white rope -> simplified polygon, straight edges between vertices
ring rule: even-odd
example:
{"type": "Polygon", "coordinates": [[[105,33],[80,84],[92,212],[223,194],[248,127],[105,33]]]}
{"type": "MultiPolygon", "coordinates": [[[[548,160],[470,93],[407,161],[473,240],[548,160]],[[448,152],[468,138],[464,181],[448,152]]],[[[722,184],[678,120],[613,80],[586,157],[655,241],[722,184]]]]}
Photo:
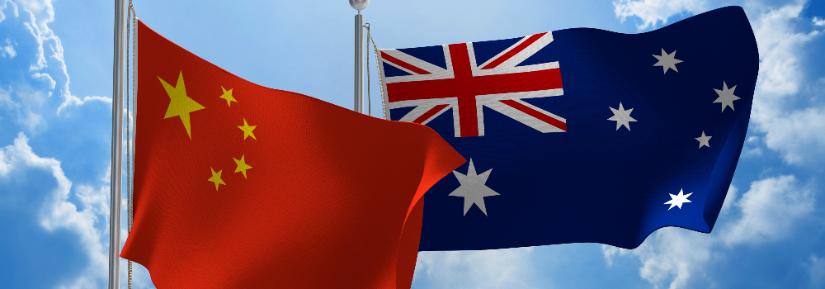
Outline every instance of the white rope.
{"type": "MultiPolygon", "coordinates": [[[[376,64],[378,71],[379,86],[381,94],[382,104],[384,114],[382,118],[389,119],[388,107],[384,95],[384,86],[383,69],[380,56],[380,51],[375,43],[374,39],[371,35],[371,30],[367,22],[367,29],[368,49],[371,43],[376,60],[376,64]]],[[[369,63],[367,63],[368,86],[368,98],[370,98],[369,93],[369,82],[370,84],[369,75],[369,63]]],[[[369,59],[369,57],[366,58],[369,59]]]]}
{"type": "MultiPolygon", "coordinates": [[[[134,142],[134,127],[133,122],[136,116],[136,105],[137,53],[137,20],[132,0],[129,0],[128,7],[127,39],[131,38],[132,43],[131,47],[127,44],[127,48],[131,53],[131,68],[129,59],[126,60],[127,69],[127,91],[132,92],[127,94],[126,99],[127,133],[126,145],[127,151],[126,157],[127,165],[127,203],[128,211],[127,215],[128,231],[132,229],[134,212],[133,207],[133,172],[134,142]]],[[[133,265],[131,260],[127,260],[127,289],[133,289],[133,265]]],[[[109,232],[112,233],[120,233],[118,232],[109,232]]]]}

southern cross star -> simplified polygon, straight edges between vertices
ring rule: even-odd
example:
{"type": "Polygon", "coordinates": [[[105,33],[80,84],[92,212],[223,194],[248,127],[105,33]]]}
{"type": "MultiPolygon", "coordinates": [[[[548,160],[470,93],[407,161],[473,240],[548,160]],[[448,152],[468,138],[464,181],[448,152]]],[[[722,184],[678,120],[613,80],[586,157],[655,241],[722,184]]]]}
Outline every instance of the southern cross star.
{"type": "Polygon", "coordinates": [[[732,87],[728,87],[727,83],[723,81],[723,86],[721,90],[717,89],[713,89],[719,97],[713,103],[720,103],[722,107],[722,111],[723,113],[728,106],[733,111],[735,111],[734,106],[734,101],[741,99],[734,94],[736,88],[736,84],[732,87]]]}
{"type": "Polygon", "coordinates": [[[670,210],[675,207],[682,208],[683,204],[687,203],[691,203],[692,202],[688,199],[692,194],[693,193],[684,194],[683,190],[681,188],[680,191],[677,195],[671,194],[669,194],[671,199],[663,204],[671,206],[667,209],[670,210]]]}
{"type": "Polygon", "coordinates": [[[492,169],[490,169],[478,175],[471,158],[470,160],[468,170],[466,175],[454,170],[453,172],[460,184],[459,187],[449,194],[449,196],[464,198],[464,214],[465,216],[473,205],[477,206],[486,216],[487,212],[484,200],[485,197],[496,196],[501,195],[494,191],[485,184],[491,173],[492,169]]]}
{"type": "Polygon", "coordinates": [[[638,121],[631,116],[633,108],[625,110],[621,102],[618,109],[616,109],[609,107],[613,114],[608,120],[616,122],[616,130],[618,131],[620,127],[625,127],[630,132],[630,123],[638,121]]]}
{"type": "Polygon", "coordinates": [[[662,67],[664,75],[670,70],[674,70],[672,71],[679,72],[676,65],[684,61],[675,58],[676,50],[670,53],[666,53],[662,47],[660,55],[653,54],[652,56],[658,60],[653,66],[657,66],[662,67]]]}

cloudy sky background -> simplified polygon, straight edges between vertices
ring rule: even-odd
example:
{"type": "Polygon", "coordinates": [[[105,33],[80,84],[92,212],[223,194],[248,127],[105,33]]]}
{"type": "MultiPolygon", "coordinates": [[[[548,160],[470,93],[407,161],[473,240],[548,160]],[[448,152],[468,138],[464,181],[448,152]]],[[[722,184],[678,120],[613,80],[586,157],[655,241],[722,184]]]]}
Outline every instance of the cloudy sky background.
{"type": "MultiPolygon", "coordinates": [[[[596,244],[576,244],[493,251],[420,253],[414,288],[457,288],[480,289],[509,288],[825,288],[825,216],[823,212],[825,141],[825,58],[816,53],[825,50],[825,2],[765,0],[761,1],[664,0],[576,1],[515,0],[511,1],[456,0],[374,1],[365,14],[381,47],[407,47],[465,41],[496,39],[574,27],[593,27],[628,33],[650,30],[717,7],[737,4],[745,7],[758,39],[761,65],[748,140],[716,229],[709,235],[669,227],[656,232],[637,250],[623,250],[596,244]]],[[[108,207],[113,1],[0,0],[0,283],[2,288],[105,288],[108,244],[108,207]]],[[[352,12],[344,0],[266,1],[179,1],[142,0],[135,2],[138,15],[158,32],[229,71],[263,85],[306,93],[342,106],[352,105],[352,12]]],[[[145,271],[137,267],[136,288],[154,288],[145,271]]],[[[376,94],[372,107],[381,105],[376,94]]]]}

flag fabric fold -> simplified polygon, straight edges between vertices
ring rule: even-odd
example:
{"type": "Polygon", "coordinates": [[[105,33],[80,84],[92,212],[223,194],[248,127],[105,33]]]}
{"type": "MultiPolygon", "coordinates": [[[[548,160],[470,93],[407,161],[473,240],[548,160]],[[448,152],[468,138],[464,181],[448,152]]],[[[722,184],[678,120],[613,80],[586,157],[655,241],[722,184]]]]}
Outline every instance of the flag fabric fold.
{"type": "Polygon", "coordinates": [[[399,49],[385,49],[380,51],[385,108],[391,119],[426,124],[438,132],[470,161],[434,186],[426,196],[421,250],[459,250],[504,248],[578,242],[597,242],[633,249],[658,228],[673,226],[709,233],[713,227],[729,187],[745,140],[758,69],[758,53],[753,31],[741,7],[727,7],[701,14],[648,33],[627,34],[584,28],[539,33],[518,38],[399,49]]]}
{"type": "Polygon", "coordinates": [[[368,117],[304,95],[263,87],[237,77],[181,48],[139,22],[138,27],[138,83],[134,188],[134,224],[120,256],[146,266],[155,285],[162,288],[410,288],[420,234],[423,195],[433,184],[465,160],[429,127],[368,117]]]}

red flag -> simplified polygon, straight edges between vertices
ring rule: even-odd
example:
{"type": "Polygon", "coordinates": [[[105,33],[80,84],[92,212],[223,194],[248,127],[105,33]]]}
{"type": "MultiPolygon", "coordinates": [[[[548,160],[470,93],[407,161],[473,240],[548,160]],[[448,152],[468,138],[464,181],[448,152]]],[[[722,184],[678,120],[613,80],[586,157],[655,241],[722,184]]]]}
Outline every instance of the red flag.
{"type": "Polygon", "coordinates": [[[463,158],[434,132],[424,126],[387,121],[362,115],[304,95],[262,87],[239,78],[207,62],[167,40],[140,22],[138,28],[138,98],[135,165],[134,224],[121,255],[146,267],[158,288],[410,288],[420,233],[423,195],[431,185],[463,162],[463,158]]]}

